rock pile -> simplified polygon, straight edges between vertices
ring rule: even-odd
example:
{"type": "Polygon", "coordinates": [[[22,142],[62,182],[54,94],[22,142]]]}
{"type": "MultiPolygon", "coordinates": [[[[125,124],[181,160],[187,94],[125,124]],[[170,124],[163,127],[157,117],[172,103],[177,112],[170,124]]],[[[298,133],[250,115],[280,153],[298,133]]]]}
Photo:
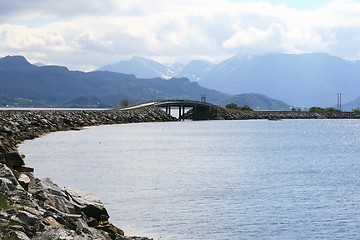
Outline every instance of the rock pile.
{"type": "Polygon", "coordinates": [[[231,110],[223,108],[216,108],[216,114],[211,118],[218,120],[239,120],[262,119],[274,120],[289,119],[360,119],[360,112],[316,112],[294,111],[247,111],[231,110]]]}
{"type": "Polygon", "coordinates": [[[148,238],[130,237],[124,236],[124,232],[109,222],[109,215],[100,200],[90,194],[71,189],[62,189],[49,179],[40,180],[34,177],[32,168],[25,165],[24,157],[17,152],[17,145],[27,139],[33,139],[49,132],[76,129],[86,126],[105,124],[115,124],[137,122],[162,121],[171,121],[176,120],[159,109],[152,108],[140,109],[142,110],[123,111],[0,111],[0,239],[39,239],[146,239],[148,238]]]}

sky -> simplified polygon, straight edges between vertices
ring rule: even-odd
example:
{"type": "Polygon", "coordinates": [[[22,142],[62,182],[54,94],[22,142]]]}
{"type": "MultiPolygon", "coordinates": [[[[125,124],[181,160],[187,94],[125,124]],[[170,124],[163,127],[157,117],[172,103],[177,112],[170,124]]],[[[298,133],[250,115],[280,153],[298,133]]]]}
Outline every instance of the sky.
{"type": "Polygon", "coordinates": [[[181,62],[185,64],[191,60],[206,60],[218,63],[236,54],[288,53],[293,54],[316,52],[324,52],[350,60],[360,60],[360,0],[335,0],[331,1],[315,0],[268,0],[262,1],[232,0],[74,0],[51,1],[47,0],[0,0],[0,57],[11,55],[23,55],[32,63],[38,62],[66,66],[73,70],[90,71],[107,64],[129,59],[133,56],[139,56],[165,63],[181,62]]]}

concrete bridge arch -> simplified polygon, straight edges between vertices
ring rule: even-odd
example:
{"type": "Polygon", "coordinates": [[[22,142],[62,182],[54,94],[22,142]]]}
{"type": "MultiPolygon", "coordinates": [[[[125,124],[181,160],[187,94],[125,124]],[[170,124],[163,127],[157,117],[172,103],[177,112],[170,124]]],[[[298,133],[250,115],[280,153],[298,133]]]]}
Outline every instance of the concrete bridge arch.
{"type": "Polygon", "coordinates": [[[171,110],[176,109],[179,111],[178,117],[179,121],[185,120],[185,116],[186,110],[190,108],[192,111],[192,120],[209,120],[216,112],[217,107],[215,105],[201,101],[185,100],[166,100],[160,101],[140,104],[133,106],[120,109],[123,110],[128,110],[140,108],[144,107],[153,106],[165,109],[168,114],[171,114],[171,110]]]}

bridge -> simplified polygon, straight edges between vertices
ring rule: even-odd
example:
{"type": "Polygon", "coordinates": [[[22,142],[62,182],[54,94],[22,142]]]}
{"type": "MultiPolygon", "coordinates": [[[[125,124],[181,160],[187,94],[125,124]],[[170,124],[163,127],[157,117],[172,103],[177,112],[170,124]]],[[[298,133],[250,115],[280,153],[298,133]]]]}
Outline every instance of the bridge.
{"type": "Polygon", "coordinates": [[[192,110],[192,120],[209,120],[216,112],[217,106],[203,101],[183,100],[165,100],[163,101],[157,101],[144,103],[119,109],[120,110],[131,110],[146,107],[152,106],[161,108],[165,110],[167,114],[171,115],[171,112],[174,108],[178,110],[178,117],[179,121],[185,120],[185,115],[186,111],[192,110]]]}

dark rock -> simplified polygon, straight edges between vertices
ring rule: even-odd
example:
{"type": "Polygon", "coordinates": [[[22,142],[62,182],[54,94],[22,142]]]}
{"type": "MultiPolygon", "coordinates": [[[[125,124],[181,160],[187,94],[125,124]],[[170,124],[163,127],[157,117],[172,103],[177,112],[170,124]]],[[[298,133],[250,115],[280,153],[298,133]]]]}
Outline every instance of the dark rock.
{"type": "Polygon", "coordinates": [[[0,128],[0,132],[9,133],[13,133],[13,131],[7,126],[3,126],[1,127],[0,128]]]}
{"type": "Polygon", "coordinates": [[[90,218],[87,218],[87,222],[88,226],[93,227],[95,227],[99,225],[99,221],[96,219],[92,217],[88,217],[90,218]]]}
{"type": "Polygon", "coordinates": [[[25,165],[23,158],[24,157],[17,152],[11,152],[9,153],[5,153],[4,156],[6,160],[6,165],[11,168],[21,167],[21,166],[25,165]]]}
{"type": "Polygon", "coordinates": [[[54,218],[57,222],[61,224],[61,226],[66,228],[68,229],[75,230],[77,229],[77,225],[76,222],[79,218],[77,214],[77,218],[72,218],[72,215],[70,215],[66,213],[61,212],[54,208],[50,206],[45,206],[45,210],[46,209],[49,211],[44,215],[46,216],[54,218]]]}
{"type": "Polygon", "coordinates": [[[28,212],[24,211],[18,211],[20,212],[15,215],[22,221],[22,222],[30,226],[34,226],[39,223],[39,221],[38,217],[28,212]]]}
{"type": "Polygon", "coordinates": [[[16,215],[16,216],[22,224],[22,226],[25,226],[26,232],[29,237],[31,237],[35,235],[37,231],[43,231],[45,228],[44,224],[41,221],[36,215],[33,215],[33,214],[26,211],[19,211],[16,215]]]}
{"type": "Polygon", "coordinates": [[[77,232],[82,232],[88,234],[92,234],[92,233],[89,227],[90,227],[83,219],[79,219],[76,223],[77,223],[77,232]]]}
{"type": "MultiPolygon", "coordinates": [[[[21,173],[21,172],[24,173],[28,173],[32,172],[30,173],[34,172],[34,169],[30,167],[22,166],[20,167],[15,167],[15,171],[16,170],[21,173]]],[[[28,176],[31,178],[34,178],[32,177],[28,176]]]]}
{"type": "Polygon", "coordinates": [[[45,202],[47,199],[47,197],[43,191],[40,191],[36,192],[34,195],[33,193],[34,199],[41,201],[39,202],[45,202]]]}
{"type": "Polygon", "coordinates": [[[8,238],[9,239],[25,240],[30,240],[30,239],[24,232],[20,231],[13,231],[9,233],[8,238]]]}
{"type": "Polygon", "coordinates": [[[1,140],[0,143],[0,153],[6,153],[6,151],[5,147],[2,142],[1,140]]]}
{"type": "Polygon", "coordinates": [[[13,215],[17,213],[17,210],[15,208],[11,208],[7,210],[6,209],[6,213],[10,215],[13,215]]]}
{"type": "Polygon", "coordinates": [[[25,232],[26,231],[24,227],[20,225],[11,225],[9,228],[15,231],[25,232]]]}
{"type": "Polygon", "coordinates": [[[37,206],[30,207],[26,206],[21,206],[21,208],[22,210],[30,213],[34,215],[39,218],[43,217],[44,211],[41,211],[41,208],[40,210],[36,209],[39,207],[37,206]]]}
{"type": "Polygon", "coordinates": [[[0,163],[2,164],[6,164],[6,159],[4,154],[2,153],[0,153],[0,163]]]}

